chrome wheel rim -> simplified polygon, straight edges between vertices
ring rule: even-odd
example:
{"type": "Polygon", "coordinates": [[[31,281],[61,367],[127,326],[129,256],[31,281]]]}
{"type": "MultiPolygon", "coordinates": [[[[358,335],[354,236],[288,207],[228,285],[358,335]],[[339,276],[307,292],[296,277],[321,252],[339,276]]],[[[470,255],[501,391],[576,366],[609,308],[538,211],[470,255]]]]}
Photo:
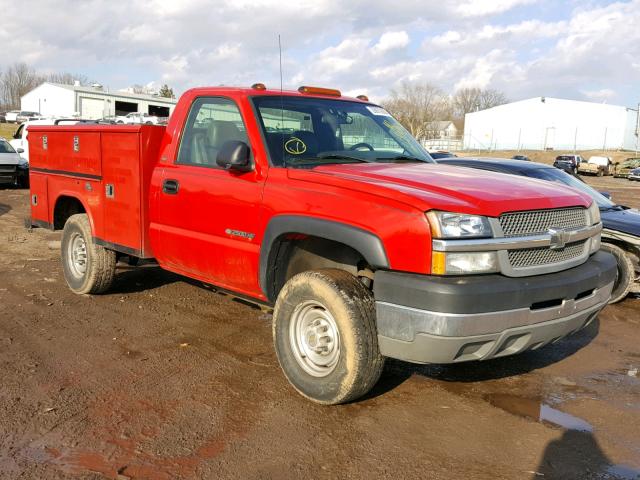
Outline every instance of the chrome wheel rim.
{"type": "Polygon", "coordinates": [[[297,306],[292,314],[289,331],[290,345],[297,363],[307,373],[315,377],[324,377],[330,374],[335,368],[338,362],[340,354],[340,337],[336,323],[332,315],[325,306],[315,301],[307,301],[297,306]]]}
{"type": "Polygon", "coordinates": [[[78,233],[74,233],[68,244],[68,256],[67,254],[69,268],[73,276],[77,278],[81,278],[86,274],[88,259],[86,243],[83,236],[78,233]]]}

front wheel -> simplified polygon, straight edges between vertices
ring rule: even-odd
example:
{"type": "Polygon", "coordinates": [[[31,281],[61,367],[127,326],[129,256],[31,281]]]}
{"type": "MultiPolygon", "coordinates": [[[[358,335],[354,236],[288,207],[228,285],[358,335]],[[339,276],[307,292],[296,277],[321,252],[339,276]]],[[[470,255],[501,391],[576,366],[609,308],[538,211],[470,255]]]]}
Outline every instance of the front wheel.
{"type": "Polygon", "coordinates": [[[345,271],[334,269],[302,272],[289,280],[278,295],[273,316],[273,334],[276,353],[280,364],[288,380],[299,393],[317,403],[331,405],[352,401],[367,393],[379,379],[384,365],[384,359],[379,353],[375,320],[375,304],[372,294],[356,277],[345,271]]]}
{"type": "Polygon", "coordinates": [[[109,289],[115,276],[116,256],[115,252],[95,244],[91,232],[90,223],[87,214],[76,214],[69,217],[65,224],[62,237],[61,250],[64,278],[72,291],[79,294],[95,294],[102,293],[109,289]]]}
{"type": "Polygon", "coordinates": [[[634,281],[634,277],[635,271],[634,266],[627,252],[621,248],[615,245],[607,243],[602,243],[601,249],[614,255],[617,263],[617,273],[609,304],[618,302],[622,300],[626,297],[630,290],[634,281]]]}

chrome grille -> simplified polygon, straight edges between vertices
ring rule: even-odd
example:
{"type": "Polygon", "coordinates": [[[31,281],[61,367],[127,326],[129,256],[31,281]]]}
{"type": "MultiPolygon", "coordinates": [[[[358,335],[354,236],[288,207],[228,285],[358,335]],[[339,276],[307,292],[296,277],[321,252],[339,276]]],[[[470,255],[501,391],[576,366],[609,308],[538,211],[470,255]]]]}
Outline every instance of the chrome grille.
{"type": "Polygon", "coordinates": [[[577,207],[576,208],[554,209],[529,211],[506,213],[500,216],[499,221],[505,237],[543,234],[553,227],[569,229],[574,229],[587,226],[586,213],[586,209],[577,207]]]}
{"type": "Polygon", "coordinates": [[[583,254],[586,241],[582,241],[567,245],[563,249],[553,250],[546,247],[515,250],[508,251],[508,256],[510,263],[513,268],[523,268],[535,266],[546,265],[568,261],[579,257],[583,254]]]}
{"type": "Polygon", "coordinates": [[[0,172],[3,173],[15,173],[16,171],[16,166],[12,165],[0,165],[0,172]]]}

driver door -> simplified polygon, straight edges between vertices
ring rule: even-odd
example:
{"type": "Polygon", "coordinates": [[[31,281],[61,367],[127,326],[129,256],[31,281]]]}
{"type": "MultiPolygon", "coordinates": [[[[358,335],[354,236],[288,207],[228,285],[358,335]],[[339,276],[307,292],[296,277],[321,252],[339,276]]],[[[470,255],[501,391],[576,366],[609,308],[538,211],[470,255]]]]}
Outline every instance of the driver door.
{"type": "Polygon", "coordinates": [[[250,294],[259,291],[257,274],[259,254],[258,218],[264,180],[256,171],[241,173],[223,169],[216,164],[217,153],[227,141],[243,141],[251,147],[241,113],[233,100],[223,97],[199,97],[194,100],[188,116],[176,158],[162,170],[158,192],[158,223],[154,226],[161,247],[156,255],[161,264],[172,270],[227,288],[250,294]]]}

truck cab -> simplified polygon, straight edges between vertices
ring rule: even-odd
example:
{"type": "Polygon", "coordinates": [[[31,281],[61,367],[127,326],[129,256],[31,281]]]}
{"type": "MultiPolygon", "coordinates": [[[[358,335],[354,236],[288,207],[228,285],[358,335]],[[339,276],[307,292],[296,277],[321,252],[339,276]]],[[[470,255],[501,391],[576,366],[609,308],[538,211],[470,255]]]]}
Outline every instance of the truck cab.
{"type": "Polygon", "coordinates": [[[609,300],[617,266],[612,256],[599,251],[601,224],[597,205],[585,194],[543,182],[435,164],[423,147],[384,109],[363,97],[346,98],[337,90],[309,87],[283,92],[257,84],[249,88],[218,87],[190,89],[180,99],[166,127],[142,125],[33,127],[29,135],[32,157],[32,225],[63,230],[62,253],[64,278],[76,294],[108,293],[120,257],[155,259],[162,268],[212,285],[273,309],[273,341],[280,365],[294,388],[308,399],[324,404],[344,403],[366,394],[379,379],[386,356],[416,363],[454,363],[494,358],[540,348],[589,325],[609,300]]]}

